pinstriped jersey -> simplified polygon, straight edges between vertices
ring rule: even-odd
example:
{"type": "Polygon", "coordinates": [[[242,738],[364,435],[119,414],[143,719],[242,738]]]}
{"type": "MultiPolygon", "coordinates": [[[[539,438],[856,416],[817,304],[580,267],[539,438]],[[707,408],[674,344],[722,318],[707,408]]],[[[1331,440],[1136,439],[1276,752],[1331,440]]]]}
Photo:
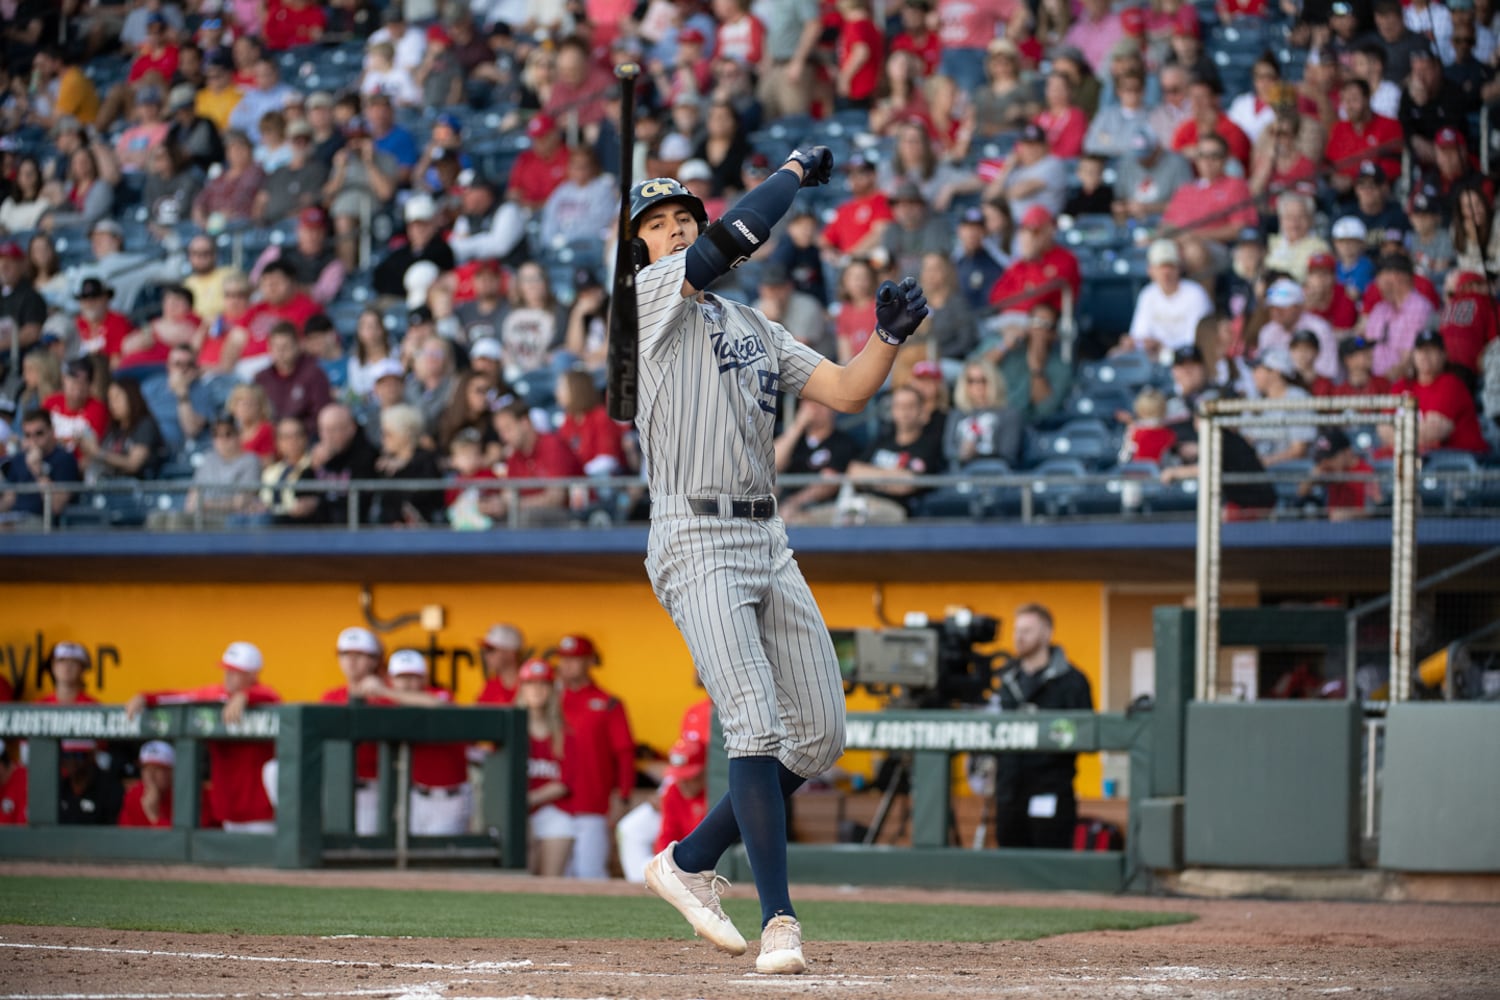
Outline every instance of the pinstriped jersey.
{"type": "Polygon", "coordinates": [[[708,294],[686,298],[680,293],[685,279],[686,252],[663,257],[637,274],[639,386],[637,422],[652,495],[761,496],[775,491],[774,423],[779,392],[799,394],[823,357],[752,308],[708,294]]]}

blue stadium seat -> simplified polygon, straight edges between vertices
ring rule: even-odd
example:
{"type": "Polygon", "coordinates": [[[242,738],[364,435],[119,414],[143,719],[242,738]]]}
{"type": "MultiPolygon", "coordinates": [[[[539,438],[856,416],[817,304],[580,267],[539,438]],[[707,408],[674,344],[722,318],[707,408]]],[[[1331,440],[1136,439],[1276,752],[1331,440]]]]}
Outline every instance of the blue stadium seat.
{"type": "Polygon", "coordinates": [[[1471,495],[1477,493],[1480,486],[1480,467],[1476,456],[1469,452],[1441,450],[1432,452],[1422,458],[1418,484],[1419,499],[1424,509],[1440,510],[1446,514],[1470,504],[1471,495]]]}
{"type": "Polygon", "coordinates": [[[1081,387],[1065,409],[1065,416],[1070,419],[1086,418],[1106,421],[1113,425],[1116,421],[1116,412],[1130,413],[1134,404],[1134,393],[1122,386],[1108,386],[1095,383],[1081,387]]]}
{"type": "Polygon", "coordinates": [[[1035,512],[1053,516],[1060,516],[1071,511],[1073,502],[1086,487],[1084,483],[1068,481],[1088,476],[1089,471],[1083,462],[1074,457],[1054,457],[1046,460],[1033,470],[1034,477],[1031,488],[1035,512]]]}
{"type": "Polygon", "coordinates": [[[1066,424],[1050,438],[1050,455],[1077,459],[1093,470],[1110,467],[1116,463],[1119,451],[1119,443],[1109,427],[1101,421],[1093,419],[1079,419],[1066,424]]]}

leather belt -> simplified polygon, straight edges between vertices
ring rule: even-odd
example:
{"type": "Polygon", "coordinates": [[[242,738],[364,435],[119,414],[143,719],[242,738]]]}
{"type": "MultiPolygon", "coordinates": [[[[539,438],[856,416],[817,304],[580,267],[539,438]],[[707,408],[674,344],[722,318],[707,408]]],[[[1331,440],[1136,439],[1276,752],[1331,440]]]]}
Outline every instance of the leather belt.
{"type": "Polygon", "coordinates": [[[777,505],[775,497],[767,495],[755,497],[729,499],[727,512],[722,506],[719,497],[688,497],[689,507],[693,514],[701,516],[720,516],[756,520],[766,520],[774,518],[777,512],[777,505]]]}
{"type": "Polygon", "coordinates": [[[426,797],[447,798],[456,797],[461,793],[462,785],[444,786],[433,786],[413,785],[413,790],[419,795],[426,797]]]}

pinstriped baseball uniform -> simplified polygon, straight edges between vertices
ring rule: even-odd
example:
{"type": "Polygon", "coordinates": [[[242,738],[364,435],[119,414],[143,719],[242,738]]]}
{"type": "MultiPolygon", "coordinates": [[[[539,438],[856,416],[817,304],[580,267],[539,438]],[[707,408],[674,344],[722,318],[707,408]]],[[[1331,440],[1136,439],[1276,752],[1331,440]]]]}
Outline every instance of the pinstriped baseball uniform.
{"type": "Polygon", "coordinates": [[[729,756],[774,756],[798,775],[813,776],[829,768],[843,751],[845,703],[836,656],[823,619],[788,546],[784,523],[776,516],[758,520],[728,516],[735,498],[770,497],[775,489],[774,422],[778,391],[800,392],[822,357],[753,309],[709,295],[682,298],[687,254],[678,252],[658,260],[637,275],[640,386],[637,417],[652,495],[652,526],[646,566],[657,597],[680,630],[722,722],[729,756]],[[693,498],[715,510],[713,517],[693,512],[693,498]]]}

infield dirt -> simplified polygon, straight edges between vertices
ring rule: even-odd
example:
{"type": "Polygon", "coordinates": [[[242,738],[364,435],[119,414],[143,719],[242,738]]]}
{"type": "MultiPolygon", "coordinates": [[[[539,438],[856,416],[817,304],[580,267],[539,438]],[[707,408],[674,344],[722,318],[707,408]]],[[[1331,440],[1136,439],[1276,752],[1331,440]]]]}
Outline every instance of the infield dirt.
{"type": "MultiPolygon", "coordinates": [[[[797,887],[793,897],[888,902],[951,903],[957,922],[968,905],[1116,908],[1194,913],[1196,922],[1142,930],[1071,934],[1030,942],[914,944],[822,941],[807,927],[809,975],[793,978],[756,976],[751,954],[733,959],[700,942],[346,938],[170,934],[69,927],[0,926],[0,996],[89,999],[198,1000],[235,997],[564,998],[720,998],[829,995],[854,998],[1098,997],[1248,997],[1353,994],[1399,998],[1492,998],[1500,996],[1500,906],[1406,903],[1328,903],[854,889],[797,887]]],[[[476,871],[281,871],[3,863],[0,875],[48,875],[470,891],[629,894],[643,891],[625,883],[580,883],[476,871]]]]}

